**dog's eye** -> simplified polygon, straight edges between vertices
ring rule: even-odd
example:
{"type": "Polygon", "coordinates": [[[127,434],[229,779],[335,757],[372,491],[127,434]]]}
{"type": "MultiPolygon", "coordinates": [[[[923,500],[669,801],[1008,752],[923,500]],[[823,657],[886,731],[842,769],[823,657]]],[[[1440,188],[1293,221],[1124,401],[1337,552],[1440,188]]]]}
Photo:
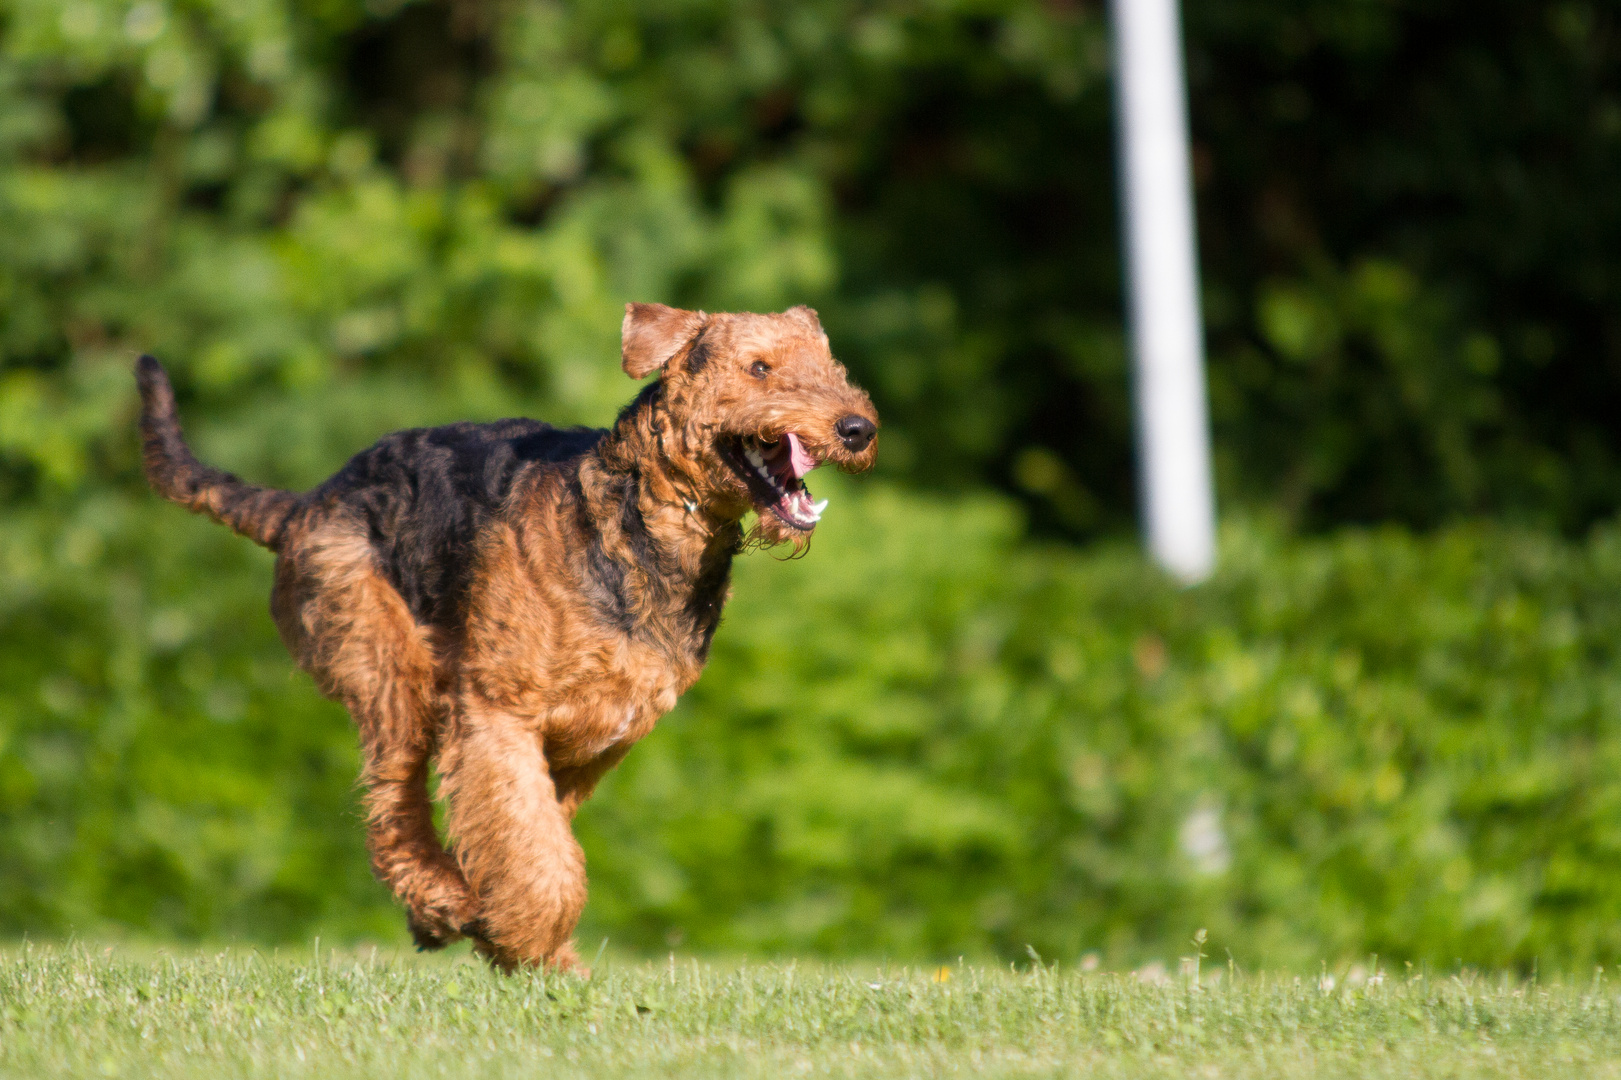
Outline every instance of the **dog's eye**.
{"type": "Polygon", "coordinates": [[[762,379],[766,377],[772,370],[770,365],[763,361],[756,361],[751,365],[750,372],[754,377],[762,379]]]}

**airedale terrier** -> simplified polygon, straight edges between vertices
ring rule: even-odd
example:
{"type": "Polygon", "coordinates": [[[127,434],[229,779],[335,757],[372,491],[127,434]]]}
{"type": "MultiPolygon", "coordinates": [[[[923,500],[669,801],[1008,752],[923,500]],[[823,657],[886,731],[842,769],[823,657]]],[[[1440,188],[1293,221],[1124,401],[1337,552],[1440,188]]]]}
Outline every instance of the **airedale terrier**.
{"type": "Polygon", "coordinates": [[[435,949],[466,936],[495,966],[580,968],[571,937],[586,899],[585,863],[570,820],[599,781],[699,677],[727,596],[732,559],[749,542],[806,544],[827,504],[812,501],[803,476],[825,461],[854,472],[874,464],[878,418],[871,402],[834,359],[816,313],[803,306],[778,314],[708,314],[653,304],[630,304],[622,328],[622,367],[635,380],[660,371],[606,430],[558,429],[527,418],[410,430],[387,436],[305,495],[258,487],[197,461],[183,441],[170,382],[158,361],[143,356],[138,365],[145,472],[157,492],[278,552],[270,607],[287,648],[324,694],[344,704],[360,729],[372,868],[404,903],[417,945],[435,949]],[[450,849],[436,834],[427,782],[430,761],[439,768],[450,849]],[[746,536],[741,521],[752,510],[758,521],[746,536]]]}

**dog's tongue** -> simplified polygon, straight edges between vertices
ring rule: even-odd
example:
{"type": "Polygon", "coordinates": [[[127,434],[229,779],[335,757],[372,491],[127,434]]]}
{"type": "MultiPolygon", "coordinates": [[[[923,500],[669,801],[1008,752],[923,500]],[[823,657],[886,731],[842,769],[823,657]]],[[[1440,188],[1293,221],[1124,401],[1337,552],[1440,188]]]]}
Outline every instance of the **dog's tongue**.
{"type": "Polygon", "coordinates": [[[817,465],[816,461],[804,448],[795,434],[789,432],[785,436],[789,444],[790,454],[790,463],[795,478],[802,478],[817,465]]]}

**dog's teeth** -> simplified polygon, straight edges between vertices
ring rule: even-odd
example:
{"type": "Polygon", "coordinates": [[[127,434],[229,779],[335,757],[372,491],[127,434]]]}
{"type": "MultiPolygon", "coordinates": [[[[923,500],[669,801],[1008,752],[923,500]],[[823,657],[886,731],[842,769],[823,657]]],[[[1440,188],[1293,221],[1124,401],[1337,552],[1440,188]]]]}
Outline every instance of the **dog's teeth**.
{"type": "Polygon", "coordinates": [[[758,452],[751,448],[745,450],[745,456],[751,465],[758,467],[763,467],[763,459],[758,452]]]}
{"type": "Polygon", "coordinates": [[[814,503],[811,506],[811,511],[818,520],[827,507],[829,500],[824,498],[824,499],[814,503]]]}

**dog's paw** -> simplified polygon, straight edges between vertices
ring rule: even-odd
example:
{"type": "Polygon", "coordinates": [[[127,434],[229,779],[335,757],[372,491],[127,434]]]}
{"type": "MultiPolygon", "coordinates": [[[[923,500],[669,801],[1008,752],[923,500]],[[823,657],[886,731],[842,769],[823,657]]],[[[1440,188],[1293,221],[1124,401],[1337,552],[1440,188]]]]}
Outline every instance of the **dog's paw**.
{"type": "Polygon", "coordinates": [[[582,979],[590,979],[592,972],[590,967],[584,965],[572,942],[566,942],[560,946],[549,960],[547,964],[552,970],[573,975],[582,979]]]}
{"type": "Polygon", "coordinates": [[[413,914],[408,917],[408,927],[417,950],[421,952],[439,950],[459,939],[460,935],[441,926],[436,926],[420,920],[413,914]]]}
{"type": "Polygon", "coordinates": [[[469,936],[479,941],[482,937],[482,920],[472,919],[434,909],[427,910],[413,909],[408,911],[408,926],[418,951],[435,951],[469,936]]]}

